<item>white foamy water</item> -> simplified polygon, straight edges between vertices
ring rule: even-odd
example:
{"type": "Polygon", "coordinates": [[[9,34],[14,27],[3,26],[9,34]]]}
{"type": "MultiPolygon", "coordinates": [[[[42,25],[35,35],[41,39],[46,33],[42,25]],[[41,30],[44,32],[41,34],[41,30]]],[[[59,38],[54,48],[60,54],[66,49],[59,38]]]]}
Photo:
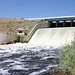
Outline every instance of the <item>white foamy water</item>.
{"type": "Polygon", "coordinates": [[[36,45],[23,43],[15,43],[17,44],[4,45],[0,45],[0,74],[4,75],[8,74],[6,75],[17,75],[15,74],[20,75],[36,75],[36,74],[38,75],[51,69],[50,68],[50,67],[54,67],[58,66],[59,63],[58,60],[57,56],[59,56],[58,46],[53,47],[48,44],[49,45],[45,44],[40,44],[36,45]],[[53,63],[53,60],[57,61],[56,62],[56,64],[53,63]]]}
{"type": "Polygon", "coordinates": [[[75,27],[65,27],[61,28],[46,28],[38,29],[34,34],[30,40],[29,43],[34,44],[49,44],[53,46],[60,46],[61,45],[62,46],[67,44],[71,44],[69,43],[74,39],[75,35],[75,27]]]}
{"type": "Polygon", "coordinates": [[[58,67],[59,63],[59,61],[58,56],[60,55],[58,49],[62,47],[62,46],[67,44],[68,42],[68,44],[72,41],[75,36],[75,27],[70,27],[65,28],[50,28],[38,29],[34,34],[30,40],[29,43],[25,44],[27,43],[20,43],[5,45],[0,45],[0,75],[2,74],[3,75],[42,75],[44,73],[52,71],[52,67],[58,67]]]}

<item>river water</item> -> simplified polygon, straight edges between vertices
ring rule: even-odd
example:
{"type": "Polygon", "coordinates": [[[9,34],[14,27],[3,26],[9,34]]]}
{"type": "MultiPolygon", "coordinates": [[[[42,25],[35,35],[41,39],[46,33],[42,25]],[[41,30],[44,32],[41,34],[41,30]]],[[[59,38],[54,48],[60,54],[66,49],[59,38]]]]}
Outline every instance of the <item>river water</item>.
{"type": "Polygon", "coordinates": [[[58,46],[55,46],[53,47],[49,45],[45,44],[37,45],[33,45],[22,43],[15,43],[17,44],[4,45],[0,45],[0,75],[46,75],[45,73],[52,71],[54,69],[51,67],[58,67],[59,65],[59,61],[58,57],[59,55],[58,46]]]}

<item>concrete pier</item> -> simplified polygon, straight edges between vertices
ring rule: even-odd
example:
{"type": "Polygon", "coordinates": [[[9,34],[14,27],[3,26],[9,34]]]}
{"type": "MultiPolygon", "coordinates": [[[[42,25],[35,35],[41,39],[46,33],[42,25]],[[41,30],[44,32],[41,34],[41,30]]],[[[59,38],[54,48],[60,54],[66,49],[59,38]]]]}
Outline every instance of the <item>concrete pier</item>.
{"type": "Polygon", "coordinates": [[[73,24],[73,20],[71,20],[71,28],[73,24]]]}
{"type": "Polygon", "coordinates": [[[65,27],[65,19],[63,22],[63,27],[65,27]]]}
{"type": "Polygon", "coordinates": [[[56,27],[58,27],[59,21],[56,21],[56,27]]]}

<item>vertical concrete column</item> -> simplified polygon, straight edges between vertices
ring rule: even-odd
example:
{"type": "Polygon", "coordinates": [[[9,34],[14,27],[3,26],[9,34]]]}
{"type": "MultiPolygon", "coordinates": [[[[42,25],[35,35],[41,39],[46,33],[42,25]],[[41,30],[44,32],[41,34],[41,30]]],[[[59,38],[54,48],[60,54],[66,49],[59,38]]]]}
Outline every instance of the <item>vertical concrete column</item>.
{"type": "Polygon", "coordinates": [[[20,42],[23,42],[23,37],[20,37],[20,42]]]}
{"type": "Polygon", "coordinates": [[[56,28],[58,26],[59,22],[60,21],[56,21],[56,28]]]}
{"type": "Polygon", "coordinates": [[[63,23],[63,27],[65,27],[66,21],[64,19],[63,23]]]}
{"type": "Polygon", "coordinates": [[[53,26],[52,25],[52,21],[48,21],[49,27],[53,26]]]}
{"type": "Polygon", "coordinates": [[[73,24],[73,20],[71,20],[71,28],[73,24]]]}

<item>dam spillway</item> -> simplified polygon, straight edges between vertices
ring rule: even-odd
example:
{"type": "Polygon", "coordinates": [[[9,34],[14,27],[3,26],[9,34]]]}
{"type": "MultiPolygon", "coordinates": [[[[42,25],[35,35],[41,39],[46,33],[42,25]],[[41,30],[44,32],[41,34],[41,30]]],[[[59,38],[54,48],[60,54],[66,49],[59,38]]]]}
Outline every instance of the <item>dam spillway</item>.
{"type": "Polygon", "coordinates": [[[36,31],[30,40],[29,43],[34,44],[49,44],[53,46],[56,45],[63,45],[70,44],[73,39],[74,39],[75,35],[75,27],[63,27],[59,28],[43,28],[36,30],[36,31]]]}
{"type": "MultiPolygon", "coordinates": [[[[67,18],[69,17],[65,18],[60,18],[48,19],[48,21],[51,21],[47,23],[36,24],[31,31],[27,36],[27,38],[25,34],[25,40],[29,41],[29,43],[18,43],[6,45],[0,45],[0,75],[46,75],[48,74],[53,75],[54,70],[53,67],[56,68],[60,66],[59,58],[57,58],[61,55],[59,49],[60,49],[62,48],[57,46],[68,44],[74,39],[75,35],[75,22],[72,22],[73,18],[75,21],[75,17],[69,18],[71,17],[67,18]],[[71,18],[71,22],[70,23],[65,21],[63,21],[63,23],[58,22],[58,20],[70,20],[71,18]],[[52,21],[56,21],[56,23],[51,22],[52,21]],[[29,40],[30,38],[30,42],[29,40]],[[52,28],[49,28],[50,27],[52,28]]],[[[20,32],[19,35],[20,36],[24,34],[19,31],[17,32],[20,32]]],[[[20,30],[22,30],[21,28],[20,30]]]]}

